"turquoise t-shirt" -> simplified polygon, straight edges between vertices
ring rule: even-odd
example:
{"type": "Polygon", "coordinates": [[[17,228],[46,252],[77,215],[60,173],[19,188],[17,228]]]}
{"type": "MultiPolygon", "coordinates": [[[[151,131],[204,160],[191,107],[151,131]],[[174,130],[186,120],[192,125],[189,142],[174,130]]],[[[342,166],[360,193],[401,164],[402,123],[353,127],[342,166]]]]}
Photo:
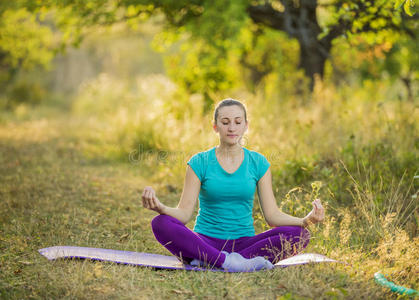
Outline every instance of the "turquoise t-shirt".
{"type": "Polygon", "coordinates": [[[201,187],[199,195],[199,210],[194,227],[194,231],[205,235],[221,239],[235,239],[246,236],[255,236],[252,213],[254,198],[257,183],[269,168],[270,164],[264,156],[257,152],[243,148],[244,152],[244,158],[239,168],[233,173],[229,173],[224,170],[219,163],[216,157],[215,151],[216,146],[206,151],[200,152],[192,156],[187,163],[193,170],[201,182],[201,187]]]}

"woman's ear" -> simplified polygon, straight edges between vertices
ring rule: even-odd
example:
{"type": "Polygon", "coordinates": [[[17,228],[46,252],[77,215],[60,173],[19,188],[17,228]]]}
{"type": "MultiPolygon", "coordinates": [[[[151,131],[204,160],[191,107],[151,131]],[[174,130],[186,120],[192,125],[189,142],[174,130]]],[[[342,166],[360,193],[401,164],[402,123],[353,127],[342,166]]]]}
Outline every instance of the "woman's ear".
{"type": "Polygon", "coordinates": [[[213,123],[213,128],[215,132],[218,132],[218,128],[216,124],[217,123],[213,123]]]}

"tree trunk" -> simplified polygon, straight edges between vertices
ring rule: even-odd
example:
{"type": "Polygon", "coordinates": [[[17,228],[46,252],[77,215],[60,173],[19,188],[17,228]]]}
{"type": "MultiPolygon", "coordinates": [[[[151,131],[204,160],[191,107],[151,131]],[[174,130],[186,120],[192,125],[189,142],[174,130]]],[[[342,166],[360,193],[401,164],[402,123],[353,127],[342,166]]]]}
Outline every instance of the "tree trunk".
{"type": "MultiPolygon", "coordinates": [[[[318,74],[321,79],[323,78],[325,64],[327,57],[324,53],[318,50],[319,45],[307,45],[301,42],[300,43],[299,63],[298,67],[304,70],[306,76],[310,78],[310,90],[312,91],[314,87],[314,82],[315,74],[318,74]]],[[[330,51],[330,49],[327,50],[330,51]]],[[[329,52],[326,53],[329,54],[329,52]]]]}
{"type": "Polygon", "coordinates": [[[306,76],[310,78],[310,89],[313,90],[314,84],[314,78],[316,73],[323,79],[325,62],[329,56],[331,47],[330,39],[325,39],[319,40],[318,36],[321,32],[320,26],[318,25],[316,12],[317,6],[317,0],[302,0],[298,1],[286,0],[281,1],[283,7],[283,11],[276,10],[268,3],[263,5],[249,6],[248,11],[249,15],[255,23],[265,25],[274,29],[286,32],[290,37],[298,40],[300,47],[300,59],[298,67],[304,70],[306,76]]]}

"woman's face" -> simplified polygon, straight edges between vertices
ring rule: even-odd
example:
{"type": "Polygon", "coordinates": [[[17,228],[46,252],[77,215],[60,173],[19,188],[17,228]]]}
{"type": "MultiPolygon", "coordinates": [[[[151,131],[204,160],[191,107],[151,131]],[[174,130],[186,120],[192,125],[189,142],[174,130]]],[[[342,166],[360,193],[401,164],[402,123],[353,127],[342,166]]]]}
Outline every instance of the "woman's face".
{"type": "Polygon", "coordinates": [[[247,131],[248,125],[245,120],[244,111],[240,106],[236,105],[232,105],[230,106],[225,106],[219,109],[218,114],[217,123],[213,127],[215,131],[219,134],[220,143],[224,143],[232,145],[238,143],[243,135],[247,131]]]}

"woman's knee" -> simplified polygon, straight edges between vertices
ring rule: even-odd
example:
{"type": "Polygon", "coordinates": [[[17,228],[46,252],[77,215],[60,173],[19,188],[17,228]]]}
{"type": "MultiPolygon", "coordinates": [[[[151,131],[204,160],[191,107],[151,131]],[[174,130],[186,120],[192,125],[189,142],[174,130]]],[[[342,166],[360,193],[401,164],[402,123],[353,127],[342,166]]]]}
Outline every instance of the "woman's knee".
{"type": "Polygon", "coordinates": [[[165,227],[168,221],[167,219],[167,215],[163,215],[161,214],[154,217],[151,222],[151,225],[153,232],[160,230],[160,229],[165,227]]]}
{"type": "Polygon", "coordinates": [[[177,223],[181,223],[180,221],[173,217],[166,215],[160,214],[153,218],[151,222],[151,226],[154,233],[157,233],[168,230],[173,227],[169,224],[177,223]]]}

